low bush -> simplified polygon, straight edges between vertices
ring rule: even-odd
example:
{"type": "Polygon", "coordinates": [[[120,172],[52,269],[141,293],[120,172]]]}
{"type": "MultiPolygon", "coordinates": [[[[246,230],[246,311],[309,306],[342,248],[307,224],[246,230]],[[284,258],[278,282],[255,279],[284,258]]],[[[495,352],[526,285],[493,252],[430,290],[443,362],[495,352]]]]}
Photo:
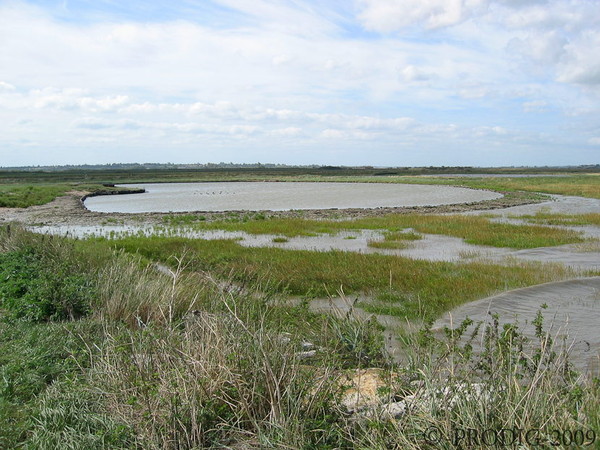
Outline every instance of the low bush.
{"type": "Polygon", "coordinates": [[[6,253],[0,253],[0,307],[6,309],[10,318],[31,321],[73,319],[83,316],[88,313],[95,293],[94,283],[85,274],[80,272],[67,261],[61,261],[58,255],[31,247],[6,253]]]}

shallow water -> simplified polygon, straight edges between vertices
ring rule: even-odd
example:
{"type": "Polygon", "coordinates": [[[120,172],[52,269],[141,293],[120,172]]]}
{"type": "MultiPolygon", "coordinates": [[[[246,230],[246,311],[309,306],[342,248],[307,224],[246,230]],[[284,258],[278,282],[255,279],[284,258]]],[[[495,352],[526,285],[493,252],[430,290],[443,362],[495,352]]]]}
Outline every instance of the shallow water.
{"type": "Polygon", "coordinates": [[[131,213],[157,212],[212,211],[241,211],[330,209],[427,206],[467,203],[500,198],[502,195],[494,192],[447,186],[362,183],[266,182],[221,182],[217,183],[175,183],[122,185],[126,187],[146,188],[145,194],[117,195],[90,197],[85,202],[85,206],[92,211],[131,213]]]}
{"type": "Polygon", "coordinates": [[[503,264],[512,264],[515,260],[559,263],[577,270],[600,270],[600,251],[582,251],[575,245],[518,250],[473,245],[455,237],[440,235],[421,234],[422,239],[407,242],[407,249],[381,249],[368,246],[369,241],[383,241],[382,232],[375,230],[342,231],[335,235],[323,234],[312,236],[301,236],[290,238],[285,242],[273,242],[277,235],[266,234],[254,235],[239,231],[209,230],[204,231],[185,228],[122,225],[72,226],[44,226],[28,227],[31,231],[47,234],[52,234],[76,238],[98,237],[117,238],[129,235],[146,236],[184,237],[188,238],[212,240],[217,239],[235,239],[239,245],[250,247],[274,247],[291,250],[336,251],[349,251],[367,254],[384,254],[431,261],[463,262],[480,261],[503,264]]]}
{"type": "Polygon", "coordinates": [[[537,339],[535,335],[535,327],[532,323],[538,311],[542,312],[544,319],[544,328],[555,341],[559,343],[564,339],[566,345],[570,352],[570,360],[578,370],[598,374],[600,369],[600,276],[539,285],[511,291],[465,304],[446,314],[434,323],[433,328],[440,330],[445,326],[456,327],[467,317],[475,321],[489,322],[491,314],[499,314],[500,325],[518,321],[520,330],[534,343],[537,339]],[[548,305],[546,309],[540,308],[544,304],[548,305]]]}

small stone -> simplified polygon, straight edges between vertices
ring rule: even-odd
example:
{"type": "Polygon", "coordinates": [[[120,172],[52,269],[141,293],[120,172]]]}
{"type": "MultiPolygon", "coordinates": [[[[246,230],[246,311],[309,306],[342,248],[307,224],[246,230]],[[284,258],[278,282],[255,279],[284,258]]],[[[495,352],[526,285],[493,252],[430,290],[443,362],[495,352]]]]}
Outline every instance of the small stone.
{"type": "Polygon", "coordinates": [[[306,351],[315,349],[315,344],[312,343],[307,341],[303,341],[301,344],[304,351],[305,350],[306,351]]]}
{"type": "Polygon", "coordinates": [[[307,359],[315,357],[317,352],[316,350],[311,350],[309,351],[305,351],[296,353],[295,356],[299,359],[307,359]]]}

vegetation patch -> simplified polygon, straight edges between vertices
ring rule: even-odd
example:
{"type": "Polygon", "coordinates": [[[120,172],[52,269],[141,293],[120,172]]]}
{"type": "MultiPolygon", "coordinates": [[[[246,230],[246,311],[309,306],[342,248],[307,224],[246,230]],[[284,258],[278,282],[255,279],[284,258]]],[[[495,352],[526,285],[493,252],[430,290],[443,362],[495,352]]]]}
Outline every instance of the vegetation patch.
{"type": "Polygon", "coordinates": [[[552,213],[545,211],[540,211],[533,215],[523,215],[515,216],[514,218],[522,219],[530,223],[546,225],[571,226],[578,226],[593,225],[600,226],[600,213],[572,214],[564,214],[552,213]]]}
{"type": "Polygon", "coordinates": [[[381,241],[373,240],[369,240],[366,245],[369,247],[381,249],[404,249],[408,247],[408,245],[405,241],[393,240],[385,240],[381,241]]]}
{"type": "Polygon", "coordinates": [[[171,254],[188,254],[190,270],[217,273],[222,277],[231,277],[239,283],[270,286],[277,291],[306,296],[321,296],[336,293],[341,287],[346,292],[380,292],[391,288],[420,300],[424,314],[430,319],[461,303],[508,289],[526,286],[568,277],[573,274],[562,266],[529,263],[510,267],[480,263],[452,263],[415,260],[394,256],[336,251],[321,252],[270,248],[250,248],[244,247],[231,240],[209,240],[151,237],[146,238],[131,237],[112,241],[99,241],[134,254],[169,263],[171,254]]]}
{"type": "Polygon", "coordinates": [[[408,247],[407,241],[411,241],[423,239],[421,235],[410,231],[406,232],[394,231],[387,231],[383,233],[383,241],[379,240],[369,240],[367,244],[370,247],[384,249],[403,249],[408,247]]]}
{"type": "Polygon", "coordinates": [[[538,342],[524,342],[517,325],[498,326],[497,317],[485,330],[482,352],[474,352],[474,335],[464,323],[439,340],[427,329],[402,336],[407,361],[395,366],[384,353],[381,329],[373,320],[310,313],[306,302],[291,307],[276,294],[302,291],[306,296],[340,289],[371,289],[378,294],[376,305],[396,309],[399,316],[429,318],[452,304],[495,291],[570,276],[562,267],[544,265],[506,267],[471,264],[430,263],[380,255],[242,248],[233,241],[206,241],[176,238],[138,237],[119,240],[68,241],[0,227],[0,253],[10,267],[23,263],[25,270],[39,261],[60,256],[74,274],[84,274],[96,285],[86,318],[66,315],[38,322],[14,319],[9,309],[0,314],[0,334],[0,448],[8,448],[396,448],[427,448],[426,432],[434,427],[449,440],[457,430],[542,429],[539,437],[545,445],[552,430],[599,430],[599,383],[578,378],[543,329],[542,320],[535,320],[538,342]],[[343,399],[353,394],[340,385],[340,380],[355,379],[372,367],[378,373],[376,403],[363,410],[351,410],[343,399]],[[392,417],[392,406],[401,411],[392,417]]]}
{"type": "Polygon", "coordinates": [[[53,383],[79,376],[83,367],[89,367],[90,357],[89,351],[98,340],[102,328],[91,322],[86,321],[67,323],[47,323],[37,324],[15,321],[8,323],[0,315],[0,448],[16,448],[16,443],[25,437],[26,431],[32,424],[31,416],[38,413],[37,397],[45,392],[53,383]]]}
{"type": "Polygon", "coordinates": [[[95,285],[71,263],[60,259],[61,252],[39,251],[35,247],[30,247],[19,250],[0,254],[0,307],[6,310],[8,316],[14,319],[33,321],[54,320],[69,318],[77,318],[85,315],[89,310],[95,294],[95,285]]]}
{"type": "Polygon", "coordinates": [[[469,244],[524,249],[584,242],[582,234],[575,231],[551,228],[538,225],[520,225],[492,222],[488,217],[456,215],[392,214],[378,217],[366,217],[353,220],[314,220],[299,218],[272,218],[256,220],[246,219],[242,221],[217,221],[194,224],[194,229],[209,230],[241,231],[251,234],[274,234],[287,237],[308,236],[323,233],[334,234],[342,231],[373,230],[386,230],[387,236],[385,240],[389,242],[420,239],[419,234],[402,230],[410,228],[418,233],[447,235],[462,238],[469,244]]]}
{"type": "MultiPolygon", "coordinates": [[[[109,194],[119,192],[127,191],[127,188],[117,188],[113,186],[106,186],[101,184],[85,183],[65,183],[57,182],[50,184],[26,184],[20,183],[0,184],[0,207],[24,208],[36,205],[42,205],[51,202],[57,197],[64,195],[71,191],[88,192],[93,193],[90,195],[109,194]]],[[[129,189],[135,193],[135,189],[129,189]]]]}

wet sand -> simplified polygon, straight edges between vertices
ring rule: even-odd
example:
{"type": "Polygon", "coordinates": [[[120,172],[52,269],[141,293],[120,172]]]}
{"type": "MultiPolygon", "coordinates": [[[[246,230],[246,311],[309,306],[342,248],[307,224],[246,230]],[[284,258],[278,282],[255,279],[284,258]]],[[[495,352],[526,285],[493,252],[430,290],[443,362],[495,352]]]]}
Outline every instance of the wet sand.
{"type": "MultiPolygon", "coordinates": [[[[600,277],[592,277],[544,284],[510,291],[497,295],[465,304],[444,315],[434,323],[433,329],[440,330],[444,327],[456,327],[467,317],[477,322],[489,323],[492,314],[499,314],[500,328],[503,324],[518,322],[521,331],[532,343],[538,340],[535,335],[535,327],[532,322],[540,310],[544,318],[544,330],[553,338],[556,343],[564,345],[569,351],[569,361],[580,371],[600,374],[600,277]],[[542,305],[548,305],[545,310],[542,305]]],[[[467,330],[467,336],[471,330],[467,330]]]]}

